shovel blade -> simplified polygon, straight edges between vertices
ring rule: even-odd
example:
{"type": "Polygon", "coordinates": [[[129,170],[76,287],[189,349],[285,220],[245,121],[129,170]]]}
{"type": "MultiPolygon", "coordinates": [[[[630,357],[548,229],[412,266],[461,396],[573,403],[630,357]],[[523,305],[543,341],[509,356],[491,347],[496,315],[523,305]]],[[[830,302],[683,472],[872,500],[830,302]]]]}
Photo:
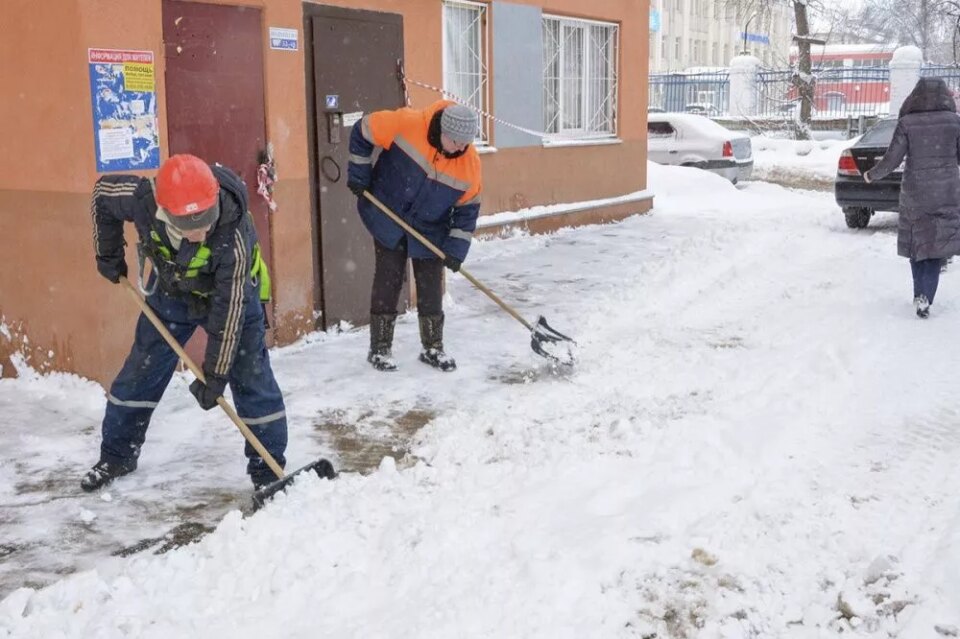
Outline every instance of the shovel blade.
{"type": "Polygon", "coordinates": [[[559,364],[567,366],[573,365],[575,358],[573,349],[576,345],[573,339],[551,327],[543,316],[539,316],[531,332],[531,348],[538,354],[559,364]]]}
{"type": "Polygon", "coordinates": [[[337,474],[332,464],[324,458],[320,458],[273,482],[256,491],[253,496],[253,510],[254,512],[260,509],[274,496],[279,492],[283,491],[296,480],[296,478],[305,472],[313,471],[321,478],[326,479],[334,479],[337,474]]]}

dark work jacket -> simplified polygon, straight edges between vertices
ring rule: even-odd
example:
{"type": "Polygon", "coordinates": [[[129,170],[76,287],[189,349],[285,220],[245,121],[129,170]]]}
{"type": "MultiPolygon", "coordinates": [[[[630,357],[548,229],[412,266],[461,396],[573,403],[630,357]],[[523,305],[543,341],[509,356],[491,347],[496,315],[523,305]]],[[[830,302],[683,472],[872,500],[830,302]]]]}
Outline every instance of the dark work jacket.
{"type": "Polygon", "coordinates": [[[882,179],[905,161],[900,197],[900,209],[898,227],[898,255],[915,260],[942,258],[960,254],[960,122],[953,99],[942,80],[925,78],[920,80],[913,91],[904,102],[892,141],[881,161],[867,173],[871,181],[882,179]]]}
{"type": "Polygon", "coordinates": [[[200,322],[208,334],[203,370],[208,375],[227,377],[235,357],[247,298],[257,295],[251,275],[252,250],[257,240],[252,216],[247,213],[246,187],[238,176],[224,166],[212,165],[212,170],[220,185],[219,199],[220,215],[203,242],[212,253],[196,278],[184,278],[188,265],[201,245],[183,240],[178,251],[174,249],[163,221],[157,218],[157,207],[150,179],[129,175],[109,175],[101,177],[94,186],[92,208],[94,245],[97,258],[124,255],[123,223],[133,222],[148,254],[156,241],[150,237],[154,231],[173,256],[170,262],[154,260],[159,285],[166,293],[185,302],[191,309],[191,315],[200,322]]]}
{"type": "MultiPolygon", "coordinates": [[[[481,162],[472,143],[461,156],[447,157],[441,152],[440,112],[453,102],[439,101],[422,111],[406,108],[390,111],[379,111],[366,115],[354,125],[350,140],[349,180],[369,185],[369,191],[408,224],[444,253],[462,261],[466,258],[476,226],[481,204],[481,162]],[[376,146],[383,149],[375,164],[371,159],[376,146]]],[[[407,234],[366,198],[358,200],[358,211],[365,225],[378,243],[395,250],[407,234]]],[[[435,257],[434,253],[412,236],[407,236],[408,256],[418,259],[435,257]]]]}

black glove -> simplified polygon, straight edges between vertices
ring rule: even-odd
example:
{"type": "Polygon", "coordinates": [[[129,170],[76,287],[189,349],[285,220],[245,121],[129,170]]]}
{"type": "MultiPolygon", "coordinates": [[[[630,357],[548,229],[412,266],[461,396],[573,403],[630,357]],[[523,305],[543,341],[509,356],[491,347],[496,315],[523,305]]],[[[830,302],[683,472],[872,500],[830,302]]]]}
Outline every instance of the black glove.
{"type": "Polygon", "coordinates": [[[443,261],[445,267],[449,269],[454,272],[457,272],[461,269],[462,261],[455,258],[447,254],[443,261]]]}
{"type": "Polygon", "coordinates": [[[209,410],[217,405],[217,399],[223,395],[227,382],[226,378],[205,373],[207,383],[205,384],[198,379],[194,380],[189,387],[190,391],[195,397],[203,410],[209,410]]]}
{"type": "Polygon", "coordinates": [[[126,277],[128,273],[124,255],[122,254],[115,256],[97,256],[97,269],[102,276],[115,284],[118,284],[121,276],[126,277]]]}
{"type": "Polygon", "coordinates": [[[347,186],[358,198],[362,198],[364,191],[369,188],[369,184],[357,181],[348,181],[347,186]]]}

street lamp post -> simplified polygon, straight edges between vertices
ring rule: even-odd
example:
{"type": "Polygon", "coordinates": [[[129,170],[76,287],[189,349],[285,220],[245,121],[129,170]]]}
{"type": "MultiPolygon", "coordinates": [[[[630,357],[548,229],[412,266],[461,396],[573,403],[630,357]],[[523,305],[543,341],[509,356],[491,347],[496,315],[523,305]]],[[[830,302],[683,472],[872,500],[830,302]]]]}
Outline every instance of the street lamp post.
{"type": "Polygon", "coordinates": [[[750,22],[759,14],[755,12],[747,21],[744,27],[743,38],[743,46],[742,55],[748,55],[749,53],[747,48],[748,32],[750,22]]]}

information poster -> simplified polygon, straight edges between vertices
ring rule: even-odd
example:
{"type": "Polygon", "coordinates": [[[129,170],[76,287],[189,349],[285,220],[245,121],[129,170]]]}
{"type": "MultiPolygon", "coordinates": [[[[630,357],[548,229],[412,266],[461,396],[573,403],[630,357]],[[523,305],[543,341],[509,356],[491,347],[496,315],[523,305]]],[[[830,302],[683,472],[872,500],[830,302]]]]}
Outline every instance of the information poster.
{"type": "Polygon", "coordinates": [[[156,169],[160,163],[159,137],[157,119],[155,68],[153,51],[141,51],[101,49],[88,49],[88,59],[92,102],[97,171],[102,172],[156,169]]]}

